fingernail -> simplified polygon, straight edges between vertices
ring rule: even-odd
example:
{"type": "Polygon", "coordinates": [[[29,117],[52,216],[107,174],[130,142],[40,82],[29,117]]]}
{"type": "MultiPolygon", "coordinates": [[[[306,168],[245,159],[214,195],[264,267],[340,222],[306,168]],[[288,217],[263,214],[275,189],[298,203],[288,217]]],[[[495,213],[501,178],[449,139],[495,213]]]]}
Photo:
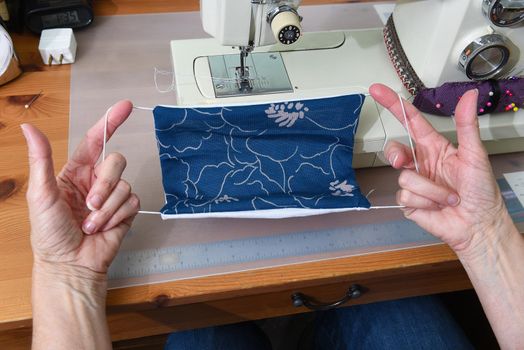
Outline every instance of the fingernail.
{"type": "Polygon", "coordinates": [[[96,228],[96,227],[95,223],[91,221],[88,221],[84,223],[83,227],[83,231],[87,234],[91,234],[95,232],[96,228]]]}
{"type": "Polygon", "coordinates": [[[22,132],[25,138],[28,143],[30,142],[30,138],[28,133],[27,132],[26,127],[27,129],[27,123],[26,125],[25,123],[20,125],[22,132]]]}
{"type": "Polygon", "coordinates": [[[450,206],[457,206],[459,204],[460,200],[460,199],[457,195],[453,194],[451,194],[447,197],[447,201],[450,206]]]}
{"type": "Polygon", "coordinates": [[[398,153],[393,153],[395,154],[390,155],[389,161],[391,166],[394,166],[396,161],[398,158],[398,153]]]}
{"type": "Polygon", "coordinates": [[[99,209],[102,205],[102,197],[96,194],[89,199],[87,203],[87,207],[92,211],[99,209]]]}

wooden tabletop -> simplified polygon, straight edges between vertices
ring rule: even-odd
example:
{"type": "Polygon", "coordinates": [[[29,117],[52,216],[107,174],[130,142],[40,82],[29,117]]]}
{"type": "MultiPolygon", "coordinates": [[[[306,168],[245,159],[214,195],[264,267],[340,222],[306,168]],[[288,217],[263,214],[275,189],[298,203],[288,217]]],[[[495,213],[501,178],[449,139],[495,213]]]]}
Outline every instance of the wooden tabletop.
{"type": "MultiPolygon", "coordinates": [[[[29,34],[14,34],[13,39],[25,73],[18,79],[0,88],[0,331],[31,326],[30,290],[32,258],[29,236],[30,231],[25,198],[28,177],[27,150],[19,125],[28,122],[40,128],[50,139],[54,153],[55,169],[60,169],[65,162],[67,154],[70,75],[70,67],[66,65],[50,67],[43,65],[37,50],[38,38],[29,34]],[[44,92],[27,111],[23,106],[40,92],[44,92]]],[[[454,253],[444,244],[405,251],[399,251],[353,257],[216,276],[109,291],[108,306],[117,311],[108,317],[116,317],[120,307],[138,306],[142,308],[193,303],[277,291],[283,288],[320,285],[365,276],[378,276],[391,272],[400,273],[404,271],[429,271],[445,266],[464,274],[454,253]]],[[[108,15],[153,12],[190,11],[198,10],[198,0],[150,0],[141,2],[134,0],[95,0],[97,15],[108,15]]],[[[463,283],[450,282],[440,290],[455,290],[469,287],[469,282],[463,277],[463,283]]],[[[324,3],[345,3],[353,1],[321,0],[304,0],[303,4],[324,3]]],[[[432,292],[421,288],[420,294],[432,292]]]]}

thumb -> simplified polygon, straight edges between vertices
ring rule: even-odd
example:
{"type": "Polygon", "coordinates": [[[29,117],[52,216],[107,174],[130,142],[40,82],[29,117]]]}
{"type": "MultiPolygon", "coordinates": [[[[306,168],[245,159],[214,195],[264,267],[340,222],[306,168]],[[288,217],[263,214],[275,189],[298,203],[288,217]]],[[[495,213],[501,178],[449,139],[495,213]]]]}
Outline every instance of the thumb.
{"type": "Polygon", "coordinates": [[[471,150],[483,150],[483,148],[480,136],[477,113],[477,109],[478,89],[470,90],[465,93],[460,100],[456,108],[455,119],[457,134],[457,138],[459,145],[471,150]]]}
{"type": "Polygon", "coordinates": [[[38,198],[39,201],[44,200],[51,200],[53,203],[56,195],[58,195],[58,189],[54,172],[51,147],[47,137],[39,130],[35,127],[29,124],[22,124],[21,128],[27,143],[28,149],[30,175],[29,180],[28,197],[38,198]]]}

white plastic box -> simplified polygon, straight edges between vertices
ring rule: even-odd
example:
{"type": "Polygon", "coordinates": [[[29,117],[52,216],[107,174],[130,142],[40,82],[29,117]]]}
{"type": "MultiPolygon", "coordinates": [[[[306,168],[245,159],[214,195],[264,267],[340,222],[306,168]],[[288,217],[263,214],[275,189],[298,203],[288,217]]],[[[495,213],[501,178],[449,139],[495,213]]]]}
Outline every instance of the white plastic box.
{"type": "Polygon", "coordinates": [[[42,30],[39,46],[39,50],[44,64],[50,65],[69,64],[74,63],[76,55],[77,43],[71,28],[58,28],[54,29],[42,30]]]}

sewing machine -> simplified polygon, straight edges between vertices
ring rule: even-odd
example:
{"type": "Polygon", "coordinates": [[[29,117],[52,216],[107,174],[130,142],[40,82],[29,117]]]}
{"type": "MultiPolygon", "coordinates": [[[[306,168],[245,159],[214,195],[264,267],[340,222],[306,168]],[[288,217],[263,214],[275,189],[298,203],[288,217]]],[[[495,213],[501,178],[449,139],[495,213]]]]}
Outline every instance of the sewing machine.
{"type": "MultiPolygon", "coordinates": [[[[464,0],[399,0],[392,17],[386,26],[386,33],[396,34],[395,50],[403,51],[404,60],[392,62],[384,43],[383,28],[350,31],[346,30],[304,33],[301,27],[300,0],[283,1],[275,0],[201,0],[201,15],[203,27],[213,38],[171,41],[171,49],[175,74],[177,105],[228,105],[280,100],[291,100],[367,92],[367,87],[374,82],[381,82],[400,92],[406,99],[411,96],[408,91],[415,81],[428,87],[436,87],[445,82],[496,78],[524,72],[524,38],[524,1],[464,0]],[[408,74],[397,74],[395,67],[411,67],[408,74]]],[[[386,142],[391,139],[407,141],[406,131],[388,111],[377,105],[371,98],[367,98],[362,110],[354,151],[354,168],[385,165],[381,153],[386,142]]],[[[482,137],[490,153],[501,153],[524,150],[524,111],[500,114],[495,117],[484,116],[479,119],[482,137]]],[[[454,138],[454,126],[451,118],[428,116],[433,125],[441,132],[454,138]]]]}
{"type": "Polygon", "coordinates": [[[404,71],[401,78],[408,89],[417,85],[416,80],[428,87],[437,87],[447,82],[493,79],[524,74],[524,0],[454,0],[424,1],[404,0],[398,2],[393,17],[386,25],[385,33],[389,33],[397,54],[393,64],[403,67],[404,71]]]}

